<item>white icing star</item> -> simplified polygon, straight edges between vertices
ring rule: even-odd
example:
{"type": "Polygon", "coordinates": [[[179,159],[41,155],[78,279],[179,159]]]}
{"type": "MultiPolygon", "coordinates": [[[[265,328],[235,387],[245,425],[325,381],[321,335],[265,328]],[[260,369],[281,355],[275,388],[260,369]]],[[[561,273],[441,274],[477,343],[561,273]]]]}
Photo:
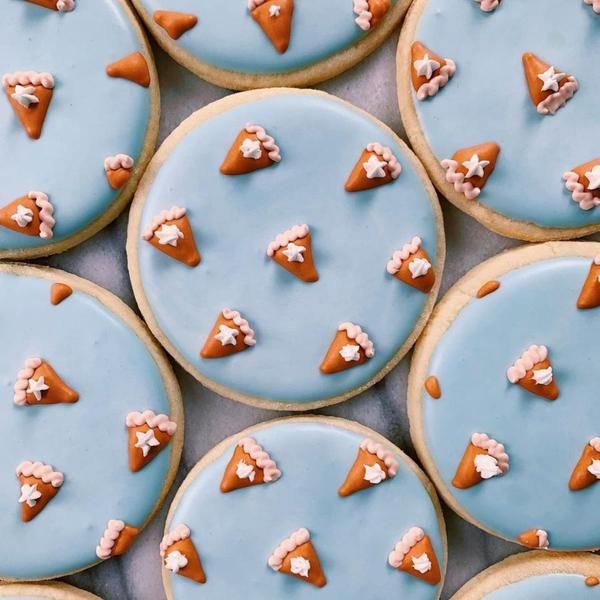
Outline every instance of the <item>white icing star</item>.
{"type": "Polygon", "coordinates": [[[346,362],[358,361],[360,358],[360,346],[356,345],[344,345],[339,353],[346,362]]]}
{"type": "Polygon", "coordinates": [[[548,385],[552,382],[553,378],[553,372],[552,367],[547,367],[549,368],[534,370],[533,373],[533,378],[536,384],[541,385],[548,385]]]}
{"type": "Polygon", "coordinates": [[[431,264],[428,260],[423,258],[417,257],[410,262],[408,266],[412,279],[415,279],[424,276],[428,273],[431,268],[431,264]]]}
{"type": "Polygon", "coordinates": [[[242,459],[237,463],[236,470],[236,474],[239,479],[249,479],[250,482],[253,482],[256,474],[253,466],[245,463],[242,459]]]}
{"type": "Polygon", "coordinates": [[[165,567],[170,571],[176,575],[179,571],[179,570],[187,566],[188,562],[187,558],[184,554],[177,550],[175,550],[167,555],[164,561],[165,567]]]}
{"type": "Polygon", "coordinates": [[[600,188],[600,165],[595,165],[592,170],[585,173],[585,175],[589,182],[589,184],[587,187],[588,190],[596,190],[600,188]]]}
{"type": "Polygon", "coordinates": [[[363,167],[366,173],[367,179],[383,178],[387,175],[384,169],[387,165],[387,162],[379,160],[375,154],[372,154],[367,162],[363,163],[363,167]]]}
{"type": "Polygon", "coordinates": [[[278,5],[271,5],[269,9],[269,13],[270,17],[279,17],[280,15],[281,7],[278,5]]]}
{"type": "Polygon", "coordinates": [[[37,380],[32,378],[28,382],[28,387],[25,393],[33,394],[37,401],[41,401],[43,392],[48,390],[49,386],[45,384],[45,380],[44,376],[40,376],[37,380]]]}
{"type": "Polygon", "coordinates": [[[21,487],[21,495],[19,499],[19,503],[26,503],[32,509],[43,494],[37,490],[37,484],[30,485],[28,484],[23,484],[21,487]]]}
{"type": "Polygon", "coordinates": [[[490,161],[484,160],[480,160],[478,154],[473,154],[470,160],[462,162],[462,166],[467,169],[467,173],[464,178],[467,179],[475,176],[478,177],[484,177],[484,170],[490,163],[490,161]]]}
{"type": "Polygon", "coordinates": [[[311,566],[310,561],[300,556],[298,557],[293,557],[290,562],[291,562],[291,573],[298,575],[302,577],[308,577],[309,571],[311,566]]]}
{"type": "Polygon", "coordinates": [[[387,478],[385,472],[377,462],[373,465],[364,465],[365,473],[363,479],[373,485],[377,485],[387,478]]]}
{"type": "Polygon", "coordinates": [[[19,227],[23,228],[28,226],[32,222],[33,218],[33,211],[30,209],[20,204],[17,207],[17,211],[11,216],[11,220],[15,221],[19,227]]]}
{"type": "Polygon", "coordinates": [[[431,562],[426,552],[417,557],[412,557],[413,568],[420,573],[423,574],[431,570],[432,566],[431,562]]]}
{"type": "Polygon", "coordinates": [[[169,225],[163,224],[160,229],[155,232],[155,235],[158,239],[160,245],[169,245],[173,247],[177,247],[179,239],[183,239],[184,235],[175,224],[169,225]]]}
{"type": "Polygon", "coordinates": [[[231,345],[235,346],[237,342],[236,339],[239,334],[239,330],[231,328],[223,324],[219,325],[219,333],[213,338],[221,342],[221,346],[231,345]]]}
{"type": "Polygon", "coordinates": [[[39,103],[39,99],[35,95],[35,86],[26,86],[16,85],[15,90],[10,96],[15,100],[22,106],[28,109],[30,105],[39,103]]]}
{"type": "Polygon", "coordinates": [[[262,154],[262,150],[260,141],[246,138],[240,147],[240,151],[241,151],[244,158],[257,160],[261,158],[262,154]]]}
{"type": "Polygon", "coordinates": [[[502,472],[498,465],[498,462],[496,458],[488,454],[479,454],[474,458],[475,469],[480,475],[482,479],[486,480],[501,474],[502,472]]]}
{"type": "Polygon", "coordinates": [[[136,432],[137,441],[135,447],[141,449],[144,457],[148,457],[147,456],[149,452],[152,447],[156,447],[160,445],[160,443],[157,439],[153,430],[154,429],[150,429],[145,432],[136,432]]]}
{"type": "Polygon", "coordinates": [[[567,75],[564,73],[556,73],[555,69],[552,65],[549,69],[544,72],[537,75],[538,79],[539,79],[543,82],[542,91],[546,91],[550,90],[556,92],[559,88],[559,82],[567,75]]]}
{"type": "Polygon", "coordinates": [[[286,249],[282,252],[287,258],[289,262],[295,262],[304,263],[304,258],[303,254],[306,250],[305,247],[297,245],[292,242],[289,242],[286,249]]]}
{"type": "Polygon", "coordinates": [[[597,478],[595,479],[600,479],[600,460],[593,459],[591,464],[587,467],[587,471],[595,477],[597,478]]]}
{"type": "Polygon", "coordinates": [[[428,80],[432,78],[434,72],[440,68],[440,63],[430,58],[428,54],[426,53],[423,58],[414,61],[414,67],[416,71],[418,76],[422,77],[426,77],[428,80]]]}

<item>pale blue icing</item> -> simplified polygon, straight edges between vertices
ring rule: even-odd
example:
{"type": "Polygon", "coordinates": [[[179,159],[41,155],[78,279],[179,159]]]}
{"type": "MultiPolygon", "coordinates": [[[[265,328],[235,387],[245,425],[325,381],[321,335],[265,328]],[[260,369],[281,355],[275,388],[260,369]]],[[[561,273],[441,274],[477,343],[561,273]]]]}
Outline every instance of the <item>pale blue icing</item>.
{"type": "MultiPolygon", "coordinates": [[[[56,85],[40,140],[30,140],[2,91],[0,101],[0,177],[1,181],[0,206],[35,190],[46,192],[55,208],[54,244],[64,240],[84,228],[103,215],[119,194],[109,186],[104,173],[104,158],[123,152],[136,159],[142,148],[150,115],[150,95],[148,90],[127,80],[108,77],[105,72],[106,65],[140,49],[140,41],[122,4],[117,0],[80,1],[73,12],[58,13],[22,0],[6,0],[3,4],[0,26],[0,75],[21,70],[46,71],[54,75],[56,85]]],[[[31,248],[49,243],[38,237],[28,236],[0,227],[0,249],[31,248]]]]}
{"type": "Polygon", "coordinates": [[[183,521],[190,529],[193,541],[201,557],[207,578],[205,586],[181,576],[171,575],[174,598],[181,600],[196,598],[217,599],[242,597],[252,600],[291,597],[299,600],[311,598],[348,599],[409,597],[413,600],[434,599],[441,586],[433,586],[389,566],[386,558],[397,542],[412,526],[419,526],[429,535],[443,572],[443,534],[440,530],[435,509],[427,492],[405,458],[397,457],[400,465],[397,476],[376,487],[341,499],[337,492],[356,456],[358,447],[364,436],[344,428],[316,422],[309,423],[281,423],[252,434],[277,463],[282,473],[281,479],[273,484],[256,486],[223,494],[218,490],[221,478],[233,451],[233,446],[199,473],[181,498],[171,521],[173,526],[183,521]],[[320,589],[271,570],[266,561],[280,542],[300,527],[307,527],[329,583],[320,589]]]}
{"type": "Polygon", "coordinates": [[[203,260],[195,270],[173,260],[140,238],[138,245],[139,269],[145,293],[159,326],[178,351],[206,377],[245,395],[301,403],[339,395],[367,382],[384,367],[407,339],[424,307],[427,296],[386,274],[386,265],[393,252],[419,234],[435,266],[437,234],[432,204],[421,180],[393,138],[377,124],[336,101],[320,97],[285,94],[275,97],[249,102],[221,114],[188,133],[164,162],[147,196],[140,225],[144,230],[160,211],[175,204],[186,208],[203,260]],[[278,165],[243,176],[222,176],[218,168],[236,137],[247,121],[261,124],[280,146],[283,159],[278,165]],[[281,232],[300,223],[308,223],[312,231],[313,249],[320,280],[313,284],[302,283],[265,255],[268,244],[281,232]],[[374,140],[390,145],[404,168],[398,180],[369,192],[346,193],[343,185],[366,145],[374,140]],[[240,311],[255,329],[257,345],[236,355],[216,360],[201,359],[198,354],[220,311],[227,306],[240,311]],[[346,320],[361,324],[375,344],[376,356],[360,366],[331,376],[320,374],[319,366],[340,324],[346,320]]]}
{"type": "Polygon", "coordinates": [[[156,412],[169,413],[169,404],[159,370],[146,347],[129,326],[98,301],[79,291],[55,307],[49,301],[51,281],[36,277],[0,273],[0,329],[4,342],[0,350],[0,578],[47,578],[85,567],[97,561],[95,549],[110,519],[121,519],[139,528],[149,515],[162,490],[169,466],[170,446],[139,473],[129,471],[125,418],[130,411],[152,409],[156,412]],[[35,356],[43,357],[81,395],[78,403],[20,407],[13,403],[13,384],[26,359],[35,356]],[[25,460],[43,461],[65,474],[65,482],[55,497],[32,521],[25,523],[20,520],[19,482],[15,474],[16,465],[25,460]]]}
{"type": "Polygon", "coordinates": [[[483,13],[474,0],[429,0],[414,37],[442,56],[452,58],[457,64],[457,74],[437,96],[422,102],[415,100],[416,110],[427,141],[438,159],[450,158],[457,149],[493,140],[502,147],[496,168],[477,201],[509,218],[549,227],[576,227],[600,223],[599,210],[582,211],[563,186],[562,173],[599,156],[597,141],[600,134],[600,122],[597,117],[600,72],[597,68],[597,57],[600,53],[600,17],[580,0],[512,0],[504,2],[494,13],[483,13]],[[581,88],[570,101],[552,117],[539,115],[530,99],[521,60],[523,52],[532,52],[561,70],[574,74],[581,88]]]}
{"type": "Polygon", "coordinates": [[[529,577],[518,582],[503,587],[496,591],[486,595],[485,598],[489,600],[563,600],[567,598],[571,600],[586,600],[600,597],[600,587],[590,587],[585,585],[584,579],[581,575],[567,574],[560,573],[529,577]]]}
{"type": "Polygon", "coordinates": [[[450,493],[468,515],[506,538],[515,539],[523,531],[534,528],[547,529],[551,546],[566,549],[600,547],[599,485],[574,493],[567,488],[570,475],[586,443],[600,432],[600,406],[595,395],[600,381],[595,358],[600,350],[597,322],[598,310],[578,310],[576,301],[592,260],[582,257],[563,257],[543,261],[513,271],[500,278],[501,288],[487,297],[470,301],[442,337],[429,361],[428,372],[438,377],[444,396],[437,402],[423,392],[423,417],[426,443],[437,470],[450,493]],[[450,482],[473,432],[483,432],[505,445],[510,458],[510,472],[465,490],[455,489],[450,482]],[[553,402],[533,395],[507,380],[506,371],[532,343],[548,346],[560,397],[553,402]]]}
{"type": "Polygon", "coordinates": [[[280,54],[273,46],[260,27],[249,14],[246,0],[239,0],[227,2],[206,0],[140,0],[151,18],[155,10],[167,9],[195,14],[198,18],[198,24],[182,36],[177,42],[182,48],[209,65],[227,70],[254,73],[280,73],[299,69],[328,58],[356,44],[367,34],[354,21],[353,0],[327,0],[325,8],[323,0],[300,0],[295,2],[290,46],[284,54],[280,54]]]}

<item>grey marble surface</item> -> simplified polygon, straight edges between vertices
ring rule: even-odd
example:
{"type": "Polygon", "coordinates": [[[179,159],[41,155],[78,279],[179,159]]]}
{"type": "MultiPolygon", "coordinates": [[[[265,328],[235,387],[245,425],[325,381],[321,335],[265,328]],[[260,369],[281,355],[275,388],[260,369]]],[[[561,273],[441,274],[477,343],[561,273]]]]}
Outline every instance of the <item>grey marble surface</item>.
{"type": "MultiPolygon", "coordinates": [[[[248,426],[280,415],[272,412],[253,409],[220,397],[205,389],[176,366],[184,397],[186,415],[185,448],[176,483],[165,505],[126,556],[111,560],[67,580],[73,584],[97,594],[106,600],[161,600],[165,598],[161,582],[161,567],[158,552],[166,512],[175,490],[186,474],[209,449],[224,438],[248,426]]],[[[402,135],[402,128],[396,101],[395,60],[397,34],[360,66],[320,87],[369,111],[402,135]]],[[[346,403],[318,412],[356,420],[382,433],[416,459],[409,435],[406,411],[406,386],[410,354],[386,379],[364,394],[346,403]]],[[[115,223],[86,243],[62,255],[38,262],[64,269],[90,279],[112,291],[136,308],[126,269],[125,244],[127,214],[123,214],[115,223]]],[[[466,581],[487,566],[519,550],[518,546],[488,536],[445,509],[449,540],[449,564],[443,598],[448,598],[466,581]]],[[[442,200],[448,244],[448,256],[443,279],[442,293],[470,268],[485,259],[517,243],[492,234],[442,200]]],[[[196,78],[177,65],[160,51],[155,49],[161,79],[163,110],[161,118],[160,140],[164,139],[181,121],[195,110],[229,93],[196,78]]]]}

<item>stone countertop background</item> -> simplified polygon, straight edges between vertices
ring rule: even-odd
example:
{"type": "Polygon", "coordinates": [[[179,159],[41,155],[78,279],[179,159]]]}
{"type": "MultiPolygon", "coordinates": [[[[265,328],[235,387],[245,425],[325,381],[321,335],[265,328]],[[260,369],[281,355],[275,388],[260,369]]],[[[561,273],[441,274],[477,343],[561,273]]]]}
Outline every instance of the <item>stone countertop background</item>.
{"type": "MultiPolygon", "coordinates": [[[[252,408],[220,397],[204,388],[180,368],[174,367],[182,388],[186,412],[185,445],[177,479],[164,505],[127,554],[67,579],[71,583],[94,593],[106,600],[165,600],[161,579],[161,563],[158,551],[167,510],[175,492],[186,475],[203,455],[224,438],[256,423],[279,417],[285,414],[252,408]]],[[[395,54],[398,36],[397,31],[380,49],[360,65],[347,73],[317,87],[342,98],[370,112],[403,136],[396,95],[395,54]]],[[[87,278],[112,291],[137,310],[127,271],[125,247],[128,214],[127,210],[117,221],[85,243],[70,251],[38,262],[63,269],[87,278]]],[[[316,412],[355,420],[380,432],[417,460],[410,438],[406,406],[406,390],[410,354],[384,380],[365,393],[347,402],[316,412]]],[[[442,598],[446,600],[469,579],[486,567],[520,550],[520,546],[497,539],[482,532],[445,508],[449,545],[449,565],[442,598]]],[[[518,243],[493,234],[442,199],[447,239],[447,258],[441,293],[445,292],[457,279],[478,263],[518,243]]],[[[199,108],[230,93],[200,80],[177,64],[154,45],[161,83],[162,103],[159,143],[185,118],[199,108]]]]}

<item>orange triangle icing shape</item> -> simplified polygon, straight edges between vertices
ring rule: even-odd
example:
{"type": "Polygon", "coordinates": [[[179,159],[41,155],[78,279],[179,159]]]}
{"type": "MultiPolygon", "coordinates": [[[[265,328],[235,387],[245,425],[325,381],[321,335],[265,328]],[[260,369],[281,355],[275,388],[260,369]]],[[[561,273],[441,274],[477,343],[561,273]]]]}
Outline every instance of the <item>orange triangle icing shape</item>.
{"type": "Polygon", "coordinates": [[[272,44],[279,53],[285,53],[288,48],[290,42],[294,4],[293,0],[249,0],[249,9],[253,18],[261,28],[272,44]]]}
{"type": "Polygon", "coordinates": [[[423,100],[436,94],[441,88],[445,86],[456,71],[456,64],[449,58],[443,58],[416,40],[411,47],[411,60],[412,64],[411,73],[411,78],[413,86],[419,100],[423,100]]]}
{"type": "Polygon", "coordinates": [[[435,283],[435,274],[429,256],[422,246],[422,240],[418,237],[414,237],[410,243],[404,245],[401,249],[394,252],[391,259],[387,262],[387,269],[388,273],[404,283],[424,293],[430,292],[435,283]]]}
{"type": "Polygon", "coordinates": [[[354,6],[353,10],[356,15],[355,22],[363,31],[367,31],[378,26],[385,15],[391,9],[391,4],[390,0],[354,0],[353,4],[354,6]]]}
{"type": "Polygon", "coordinates": [[[594,484],[600,480],[600,437],[594,437],[585,446],[579,459],[573,470],[568,484],[571,491],[578,491],[586,488],[594,484]]]}
{"type": "Polygon", "coordinates": [[[120,189],[127,183],[130,177],[134,162],[132,158],[125,154],[118,154],[116,155],[107,157],[104,162],[104,166],[105,174],[110,186],[115,190],[120,189]]]}
{"type": "Polygon", "coordinates": [[[108,76],[115,78],[123,78],[144,87],[148,88],[151,82],[150,73],[146,59],[140,51],[128,55],[110,64],[106,68],[106,72],[108,76]]]}
{"type": "Polygon", "coordinates": [[[452,482],[453,486],[460,489],[467,489],[488,479],[506,474],[509,468],[509,457],[505,450],[504,446],[483,433],[474,433],[468,445],[458,466],[452,482]]]}
{"type": "Polygon", "coordinates": [[[355,165],[345,185],[346,192],[354,192],[363,191],[384,185],[393,181],[399,177],[402,169],[400,164],[390,148],[384,146],[379,143],[369,143],[363,151],[359,159],[355,165]]]}
{"type": "Polygon", "coordinates": [[[436,399],[441,399],[442,393],[439,381],[437,377],[431,374],[426,380],[424,384],[424,388],[431,398],[436,399]]]}
{"type": "Polygon", "coordinates": [[[440,583],[441,579],[440,569],[436,554],[430,539],[420,527],[412,527],[401,539],[396,545],[393,551],[389,554],[388,561],[389,565],[396,569],[407,573],[432,585],[436,585],[440,583]]]}
{"type": "Polygon", "coordinates": [[[76,0],[26,0],[29,2],[48,9],[61,12],[69,12],[75,9],[76,4],[76,0]]]}
{"type": "Polygon", "coordinates": [[[128,551],[135,539],[139,533],[139,529],[129,525],[122,521],[113,519],[109,521],[105,530],[96,549],[96,554],[101,560],[105,560],[111,557],[122,555],[128,551]]]}
{"type": "Polygon", "coordinates": [[[532,53],[523,54],[522,60],[529,91],[532,102],[540,114],[553,114],[567,102],[578,90],[578,82],[574,77],[566,73],[562,73],[553,66],[548,64],[532,53]]]}
{"type": "Polygon", "coordinates": [[[247,320],[237,311],[225,308],[220,312],[212,329],[208,335],[200,354],[202,358],[211,359],[220,358],[241,352],[256,344],[254,333],[247,320]]]}
{"type": "Polygon", "coordinates": [[[21,234],[31,236],[38,236],[43,239],[51,239],[53,236],[53,230],[55,223],[54,214],[54,208],[48,197],[45,193],[37,191],[31,191],[25,196],[15,199],[0,209],[0,225],[6,228],[21,234]]]}
{"type": "Polygon", "coordinates": [[[357,492],[376,486],[383,482],[392,478],[396,475],[398,468],[398,463],[394,458],[394,454],[380,443],[374,441],[370,439],[365,439],[361,443],[355,460],[338,492],[340,496],[345,497],[357,492]]]}
{"type": "Polygon", "coordinates": [[[310,534],[307,529],[302,528],[294,532],[275,549],[268,561],[269,566],[276,572],[280,572],[318,587],[324,587],[327,582],[318,554],[310,539],[310,534]]]}
{"type": "Polygon", "coordinates": [[[220,172],[225,175],[241,175],[272,166],[274,164],[281,161],[280,149],[273,138],[261,126],[248,123],[237,136],[220,168],[220,172]]]}
{"type": "Polygon", "coordinates": [[[18,501],[21,507],[21,517],[22,521],[27,522],[35,518],[56,495],[64,482],[64,474],[54,470],[52,466],[39,462],[24,461],[17,466],[16,471],[16,475],[20,483],[20,494],[18,501]]]}
{"type": "Polygon", "coordinates": [[[136,472],[142,469],[158,455],[169,443],[177,428],[177,424],[164,414],[157,414],[151,410],[140,412],[135,411],[128,414],[125,421],[128,431],[129,466],[131,471],[136,472]]]}
{"type": "Polygon", "coordinates": [[[194,267],[200,263],[201,258],[196,245],[192,229],[188,219],[186,208],[174,207],[166,209],[154,218],[151,224],[141,236],[158,250],[170,257],[189,266],[194,267]]]}
{"type": "Polygon", "coordinates": [[[315,282],[319,279],[318,273],[315,266],[312,249],[312,240],[309,226],[305,224],[303,225],[297,225],[281,233],[268,245],[267,254],[270,257],[282,267],[302,281],[310,283],[315,282]]]}
{"type": "Polygon", "coordinates": [[[27,359],[22,370],[18,373],[14,389],[14,403],[20,406],[29,405],[42,405],[64,403],[76,403],[79,399],[79,394],[65,383],[48,362],[36,357],[27,359]]]}
{"type": "Polygon", "coordinates": [[[548,350],[545,346],[531,345],[521,356],[507,371],[507,378],[511,383],[519,385],[531,393],[549,400],[556,400],[559,396],[559,390],[555,380],[552,365],[548,357],[548,350]]]}
{"type": "Polygon", "coordinates": [[[583,210],[589,210],[600,204],[600,158],[596,158],[578,166],[563,174],[563,178],[567,190],[572,193],[572,199],[579,204],[579,208],[583,210]]]}
{"type": "Polygon", "coordinates": [[[531,529],[519,534],[517,539],[522,544],[530,548],[537,549],[545,549],[549,548],[548,534],[545,530],[537,529],[531,529]]]}
{"type": "Polygon", "coordinates": [[[321,372],[325,374],[331,374],[361,365],[374,356],[375,352],[374,346],[367,333],[363,331],[361,327],[349,322],[345,322],[340,325],[325,357],[320,366],[321,372]]]}
{"type": "Polygon", "coordinates": [[[61,283],[54,283],[51,287],[50,300],[52,305],[58,305],[67,298],[72,295],[73,291],[71,287],[65,284],[61,283]]]}
{"type": "Polygon", "coordinates": [[[164,567],[172,573],[182,576],[202,584],[206,583],[207,579],[202,564],[200,557],[191,538],[191,533],[189,528],[183,524],[179,524],[163,537],[160,546],[160,554],[163,560],[164,567]]]}
{"type": "Polygon", "coordinates": [[[175,40],[179,39],[182,35],[196,26],[198,19],[194,14],[163,10],[156,10],[153,14],[153,18],[156,24],[165,30],[169,37],[175,40]]]}
{"type": "Polygon", "coordinates": [[[577,308],[582,309],[590,309],[600,306],[600,254],[593,261],[590,267],[588,274],[584,283],[577,301],[577,308]]]}

